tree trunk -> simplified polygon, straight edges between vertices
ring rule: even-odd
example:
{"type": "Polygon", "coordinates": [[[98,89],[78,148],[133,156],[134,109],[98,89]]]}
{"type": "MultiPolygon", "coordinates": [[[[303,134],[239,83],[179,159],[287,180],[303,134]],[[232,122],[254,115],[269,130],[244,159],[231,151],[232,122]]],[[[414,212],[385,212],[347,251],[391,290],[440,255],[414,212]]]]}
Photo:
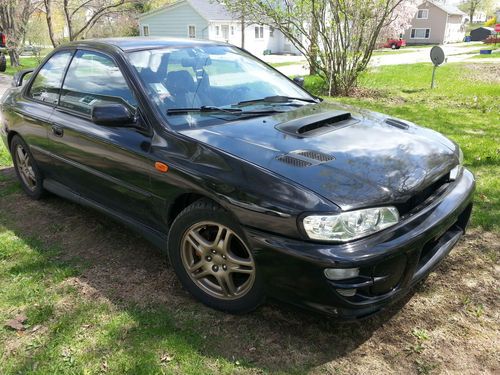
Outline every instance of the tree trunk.
{"type": "Polygon", "coordinates": [[[245,46],[245,17],[243,13],[242,12],[241,19],[241,48],[244,48],[245,46]]]}
{"type": "Polygon", "coordinates": [[[9,49],[8,52],[10,59],[10,65],[13,67],[19,67],[20,65],[20,60],[18,51],[15,49],[9,49]]]}
{"type": "Polygon", "coordinates": [[[49,37],[54,48],[58,46],[58,43],[56,39],[55,39],[53,27],[52,16],[52,0],[44,0],[44,2],[46,13],[46,17],[49,35],[49,37]]]}
{"type": "Polygon", "coordinates": [[[317,69],[316,65],[317,57],[317,50],[318,46],[317,45],[318,39],[317,37],[318,33],[317,24],[318,20],[316,19],[315,12],[316,8],[315,7],[315,0],[312,0],[311,11],[311,21],[310,25],[311,29],[310,28],[311,37],[310,35],[309,56],[310,63],[309,70],[309,75],[313,75],[317,74],[317,69]]]}

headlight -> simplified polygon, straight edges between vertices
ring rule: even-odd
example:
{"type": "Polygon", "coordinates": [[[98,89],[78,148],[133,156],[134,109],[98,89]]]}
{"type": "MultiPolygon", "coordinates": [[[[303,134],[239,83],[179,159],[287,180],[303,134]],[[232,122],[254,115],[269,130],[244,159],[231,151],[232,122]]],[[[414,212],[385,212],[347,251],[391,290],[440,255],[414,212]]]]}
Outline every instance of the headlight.
{"type": "Polygon", "coordinates": [[[462,165],[463,165],[464,158],[463,151],[462,152],[461,148],[459,148],[459,164],[462,165]]]}
{"type": "Polygon", "coordinates": [[[308,216],[303,219],[303,226],[310,239],[334,241],[347,241],[363,237],[397,224],[399,220],[399,213],[395,207],[381,207],[377,208],[364,209],[332,215],[312,215],[308,216]]]}
{"type": "Polygon", "coordinates": [[[455,181],[461,173],[463,169],[463,162],[464,158],[462,150],[459,147],[459,164],[452,169],[449,176],[450,181],[455,181]]]}

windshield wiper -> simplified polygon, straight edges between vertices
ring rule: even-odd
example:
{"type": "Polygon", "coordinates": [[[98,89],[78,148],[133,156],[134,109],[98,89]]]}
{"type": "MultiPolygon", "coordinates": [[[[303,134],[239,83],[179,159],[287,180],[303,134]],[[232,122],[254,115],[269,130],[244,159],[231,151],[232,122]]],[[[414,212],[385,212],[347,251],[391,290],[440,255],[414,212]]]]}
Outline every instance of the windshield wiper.
{"type": "Polygon", "coordinates": [[[283,104],[288,103],[292,101],[300,101],[310,103],[318,103],[318,101],[314,99],[286,96],[276,95],[274,96],[269,96],[264,98],[249,100],[242,101],[236,104],[238,106],[253,105],[251,104],[265,103],[276,104],[274,103],[283,104]]]}
{"type": "Polygon", "coordinates": [[[211,112],[226,113],[236,115],[240,114],[243,111],[240,109],[229,109],[213,106],[200,106],[202,107],[184,108],[171,108],[167,110],[167,115],[184,114],[186,114],[190,112],[211,112]]]}
{"type": "Polygon", "coordinates": [[[200,106],[202,107],[184,108],[172,108],[167,110],[167,115],[186,114],[190,112],[211,113],[228,114],[238,116],[256,116],[272,114],[278,113],[282,113],[283,111],[272,109],[266,110],[244,111],[240,109],[234,108],[225,108],[213,106],[200,106]]]}

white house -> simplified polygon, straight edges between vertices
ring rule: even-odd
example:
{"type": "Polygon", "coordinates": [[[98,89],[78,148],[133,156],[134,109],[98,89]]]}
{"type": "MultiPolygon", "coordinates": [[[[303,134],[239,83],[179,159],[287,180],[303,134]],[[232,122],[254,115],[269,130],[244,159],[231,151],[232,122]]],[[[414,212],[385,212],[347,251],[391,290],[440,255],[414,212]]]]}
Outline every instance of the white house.
{"type": "MultiPolygon", "coordinates": [[[[242,28],[241,21],[228,12],[226,8],[219,3],[207,0],[181,0],[139,16],[140,36],[157,36],[193,38],[227,42],[241,47],[242,37],[242,28]]],[[[299,54],[299,52],[281,32],[266,25],[253,24],[244,26],[245,40],[244,48],[255,55],[261,55],[265,53],[282,54],[299,54]]]]}
{"type": "Polygon", "coordinates": [[[456,7],[451,5],[446,5],[433,0],[428,0],[421,3],[411,23],[411,27],[405,31],[404,37],[408,44],[443,44],[463,41],[465,34],[465,24],[467,15],[456,7]]]}

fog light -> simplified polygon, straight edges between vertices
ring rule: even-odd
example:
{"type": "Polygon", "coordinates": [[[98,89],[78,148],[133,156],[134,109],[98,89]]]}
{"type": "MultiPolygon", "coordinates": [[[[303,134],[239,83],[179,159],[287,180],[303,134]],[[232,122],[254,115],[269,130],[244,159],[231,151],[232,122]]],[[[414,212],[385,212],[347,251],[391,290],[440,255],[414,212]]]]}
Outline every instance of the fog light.
{"type": "Polygon", "coordinates": [[[351,297],[355,295],[357,290],[358,289],[336,289],[337,292],[341,295],[347,297],[351,297]]]}
{"type": "Polygon", "coordinates": [[[342,280],[357,277],[359,274],[359,268],[347,268],[343,269],[339,268],[328,268],[324,270],[324,272],[325,276],[330,280],[342,280]]]}

